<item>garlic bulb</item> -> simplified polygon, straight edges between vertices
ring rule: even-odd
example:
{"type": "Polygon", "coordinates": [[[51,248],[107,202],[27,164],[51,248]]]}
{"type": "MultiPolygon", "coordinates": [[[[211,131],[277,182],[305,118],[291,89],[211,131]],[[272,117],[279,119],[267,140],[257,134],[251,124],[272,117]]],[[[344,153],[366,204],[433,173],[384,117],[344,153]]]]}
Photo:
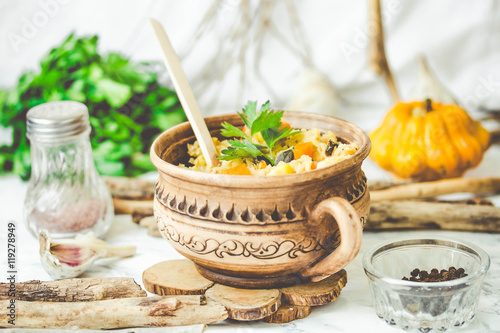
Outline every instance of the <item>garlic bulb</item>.
{"type": "Polygon", "coordinates": [[[287,110],[298,111],[305,111],[333,116],[335,116],[338,112],[339,97],[335,89],[329,80],[321,73],[317,69],[310,68],[303,72],[299,77],[291,99],[286,107],[287,110]]]}
{"type": "Polygon", "coordinates": [[[126,257],[133,256],[136,250],[136,246],[111,246],[106,244],[106,242],[95,237],[92,232],[85,234],[78,235],[73,239],[60,239],[52,240],[47,230],[42,230],[39,235],[40,247],[40,256],[42,265],[46,272],[52,277],[58,279],[77,277],[89,269],[96,260],[101,258],[118,257],[126,257]]]}
{"type": "Polygon", "coordinates": [[[418,65],[418,79],[417,84],[410,93],[409,100],[414,101],[424,101],[428,99],[444,104],[453,104],[457,105],[459,104],[452,94],[439,82],[430,70],[424,56],[420,55],[417,59],[418,65]]]}

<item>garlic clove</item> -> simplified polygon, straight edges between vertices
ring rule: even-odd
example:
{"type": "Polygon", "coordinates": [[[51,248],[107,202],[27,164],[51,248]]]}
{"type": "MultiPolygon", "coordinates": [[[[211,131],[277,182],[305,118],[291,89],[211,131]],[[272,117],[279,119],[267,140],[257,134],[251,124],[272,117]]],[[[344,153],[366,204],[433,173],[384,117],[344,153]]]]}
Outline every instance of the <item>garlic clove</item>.
{"type": "Polygon", "coordinates": [[[77,266],[84,262],[89,260],[97,254],[90,249],[79,246],[70,245],[62,244],[50,246],[50,253],[56,257],[62,265],[63,264],[73,267],[77,266]]]}
{"type": "Polygon", "coordinates": [[[107,245],[104,241],[94,237],[92,233],[82,234],[77,236],[73,239],[58,239],[52,240],[48,231],[42,230],[39,237],[40,245],[40,256],[42,265],[46,272],[52,277],[58,279],[78,277],[91,267],[95,260],[102,258],[115,257],[129,257],[135,254],[136,246],[113,246],[107,245]]]}
{"type": "Polygon", "coordinates": [[[99,255],[100,258],[119,257],[129,257],[134,255],[136,251],[136,246],[113,246],[109,245],[104,241],[94,236],[92,232],[89,232],[85,234],[79,234],[73,239],[56,239],[52,240],[52,246],[59,245],[70,245],[79,246],[94,251],[94,253],[99,255]]]}
{"type": "Polygon", "coordinates": [[[51,250],[51,238],[49,233],[45,230],[41,231],[39,236],[40,244],[40,257],[43,268],[51,277],[57,279],[73,278],[82,274],[90,268],[90,267],[98,257],[95,253],[89,257],[87,251],[87,255],[69,256],[67,251],[63,250],[62,255],[58,256],[58,247],[54,253],[51,250]]]}
{"type": "Polygon", "coordinates": [[[424,101],[427,99],[445,104],[453,104],[457,105],[459,104],[451,92],[440,83],[430,69],[424,56],[420,55],[417,59],[418,65],[418,77],[417,84],[410,93],[410,100],[419,101],[424,101]]]}

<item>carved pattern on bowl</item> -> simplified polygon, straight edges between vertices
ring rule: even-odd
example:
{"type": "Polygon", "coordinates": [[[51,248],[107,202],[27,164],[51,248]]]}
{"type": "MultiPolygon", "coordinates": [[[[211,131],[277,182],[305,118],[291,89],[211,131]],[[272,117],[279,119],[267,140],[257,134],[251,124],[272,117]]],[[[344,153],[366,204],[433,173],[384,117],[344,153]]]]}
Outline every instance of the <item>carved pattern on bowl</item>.
{"type": "Polygon", "coordinates": [[[323,250],[332,251],[338,246],[340,236],[338,231],[329,239],[324,243],[316,238],[306,238],[299,242],[288,239],[280,242],[274,241],[270,241],[262,243],[254,243],[249,241],[243,242],[236,239],[229,239],[221,241],[211,238],[205,239],[199,236],[181,234],[173,225],[166,223],[163,217],[157,215],[157,222],[159,225],[159,229],[165,239],[184,247],[190,251],[199,255],[206,255],[213,254],[219,258],[224,258],[225,255],[234,256],[253,257],[257,259],[275,259],[283,256],[287,256],[291,259],[298,258],[300,254],[305,254],[310,252],[323,250]]]}
{"type": "MultiPolygon", "coordinates": [[[[210,220],[220,222],[243,224],[249,225],[252,224],[262,225],[272,223],[280,223],[301,222],[308,219],[309,214],[309,210],[306,206],[300,207],[294,207],[290,203],[285,211],[281,211],[276,204],[272,211],[266,211],[262,209],[256,209],[248,206],[238,212],[233,204],[230,209],[223,209],[220,203],[210,203],[206,200],[202,200],[201,203],[195,198],[188,198],[186,195],[178,196],[174,193],[169,193],[159,181],[155,187],[155,194],[158,199],[166,208],[183,215],[187,215],[194,218],[205,220],[210,220]]],[[[367,187],[367,179],[363,171],[359,171],[356,180],[353,184],[346,188],[346,199],[352,204],[356,203],[362,198],[366,191],[367,187]]]]}

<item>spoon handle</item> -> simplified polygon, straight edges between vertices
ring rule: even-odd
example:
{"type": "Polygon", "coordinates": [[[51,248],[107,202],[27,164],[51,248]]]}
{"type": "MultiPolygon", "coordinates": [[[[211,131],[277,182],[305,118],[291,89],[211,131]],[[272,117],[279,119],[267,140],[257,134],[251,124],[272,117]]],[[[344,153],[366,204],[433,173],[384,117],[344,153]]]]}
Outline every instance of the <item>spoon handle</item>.
{"type": "Polygon", "coordinates": [[[205,122],[188,81],[183,71],[179,60],[174,50],[162,25],[156,19],[150,19],[150,23],[154,31],[163,53],[165,65],[169,73],[182,106],[198,141],[203,155],[209,167],[218,165],[217,155],[218,155],[205,122]]]}

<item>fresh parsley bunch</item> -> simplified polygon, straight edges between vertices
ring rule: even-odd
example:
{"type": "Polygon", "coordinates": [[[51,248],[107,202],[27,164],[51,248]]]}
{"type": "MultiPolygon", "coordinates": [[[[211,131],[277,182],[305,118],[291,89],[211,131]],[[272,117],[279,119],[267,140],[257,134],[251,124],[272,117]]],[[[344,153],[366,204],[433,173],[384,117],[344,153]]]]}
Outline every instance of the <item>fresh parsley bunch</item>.
{"type": "Polygon", "coordinates": [[[237,137],[241,140],[229,140],[230,146],[226,149],[222,150],[222,154],[218,159],[225,160],[231,160],[239,158],[250,158],[263,159],[272,165],[275,165],[275,157],[273,154],[273,148],[279,140],[302,132],[287,126],[282,126],[282,117],[285,111],[275,111],[270,108],[270,103],[268,100],[261,108],[260,113],[256,109],[257,102],[248,102],[241,113],[237,113],[250,131],[250,136],[238,128],[226,122],[222,123],[221,135],[228,137],[237,137]],[[264,141],[265,145],[256,144],[252,142],[252,138],[257,133],[261,134],[264,141]]]}
{"type": "Polygon", "coordinates": [[[117,53],[100,54],[97,49],[98,36],[93,36],[78,38],[72,34],[61,44],[41,59],[39,72],[27,71],[20,76],[17,86],[10,90],[0,90],[0,127],[8,128],[12,135],[10,142],[0,142],[0,174],[13,173],[24,179],[30,178],[30,149],[29,142],[26,138],[26,113],[32,107],[49,101],[72,100],[84,103],[89,109],[90,122],[92,126],[91,141],[94,159],[99,172],[104,175],[125,176],[135,176],[154,169],[149,159],[149,148],[155,136],[169,127],[186,120],[185,115],[175,92],[168,88],[159,84],[157,74],[143,69],[150,64],[135,63],[117,53]]]}

